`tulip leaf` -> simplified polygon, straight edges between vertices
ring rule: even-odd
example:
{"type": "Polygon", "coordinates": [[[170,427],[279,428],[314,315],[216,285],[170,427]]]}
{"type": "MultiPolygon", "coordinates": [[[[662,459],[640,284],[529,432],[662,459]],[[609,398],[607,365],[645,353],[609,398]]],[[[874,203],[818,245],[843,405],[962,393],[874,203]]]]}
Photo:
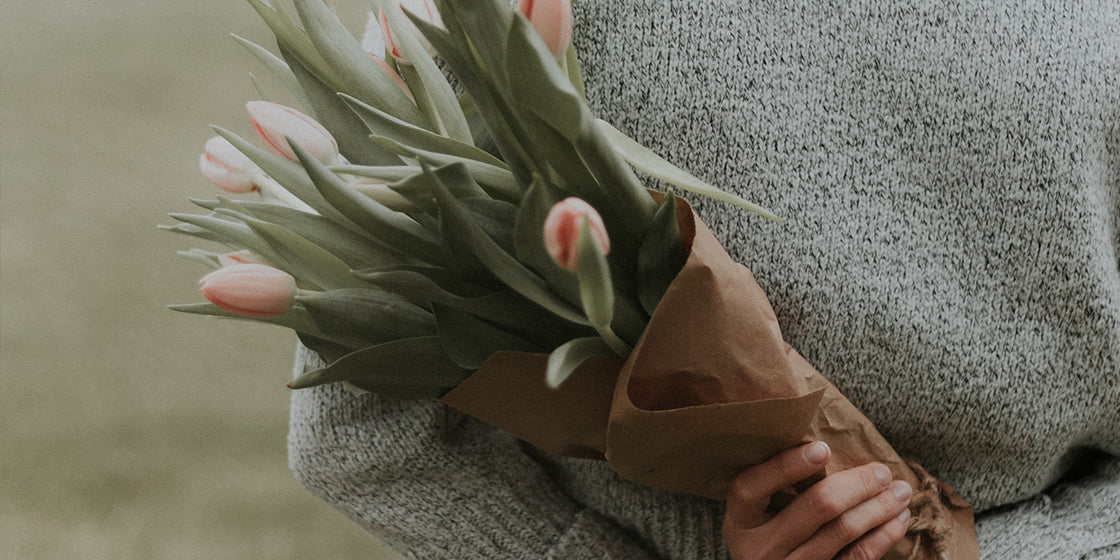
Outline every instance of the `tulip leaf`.
{"type": "Polygon", "coordinates": [[[287,63],[262,46],[237,35],[233,33],[232,38],[245,48],[259,60],[291,93],[305,111],[310,112],[314,109],[309,99],[303,90],[298,80],[287,63]]]}
{"type": "Polygon", "coordinates": [[[369,140],[367,131],[364,125],[338,96],[337,92],[322,82],[303,66],[298,59],[282,48],[281,53],[289,63],[309,101],[316,119],[329,130],[337,143],[341,154],[353,163],[364,164],[394,165],[401,163],[400,158],[369,140]]]}
{"type": "Polygon", "coordinates": [[[546,369],[546,381],[549,387],[554,389],[558,387],[588,358],[595,357],[617,358],[618,357],[604,341],[597,337],[585,337],[571,340],[553,350],[548,359],[546,369]]]}
{"type": "Polygon", "coordinates": [[[549,255],[545,248],[543,234],[544,223],[553,205],[559,201],[560,197],[550,193],[548,187],[540,180],[531,185],[519,207],[514,228],[515,253],[518,259],[544,278],[551,289],[573,305],[579,305],[579,295],[578,280],[575,274],[559,266],[549,255]]]}
{"type": "Polygon", "coordinates": [[[282,8],[274,7],[264,0],[247,0],[273,33],[280,47],[291,52],[300,59],[302,64],[312,70],[318,78],[336,89],[343,89],[343,85],[338,77],[330,68],[327,62],[318,51],[304,30],[296,25],[282,8]]]}
{"type": "Polygon", "coordinates": [[[455,365],[444,353],[437,336],[402,339],[358,350],[346,355],[325,367],[304,373],[295,379],[289,386],[295,389],[315,386],[333,382],[347,381],[361,388],[387,397],[406,399],[425,399],[440,397],[470,375],[471,371],[455,365]]]}
{"type": "Polygon", "coordinates": [[[387,137],[412,148],[438,152],[479,161],[497,167],[507,167],[501,160],[469,143],[465,143],[451,137],[443,136],[405,122],[349,96],[342,95],[343,99],[362,120],[374,135],[387,137]]]}
{"type": "Polygon", "coordinates": [[[185,223],[209,230],[234,242],[235,247],[248,249],[260,255],[270,262],[279,264],[284,263],[284,259],[243,222],[231,220],[227,218],[214,215],[205,216],[201,215],[175,213],[170,216],[185,223]]]}
{"type": "Polygon", "coordinates": [[[177,254],[182,257],[201,264],[215,270],[222,267],[217,253],[206,251],[199,249],[192,249],[184,251],[178,251],[177,254]]]}
{"type": "Polygon", "coordinates": [[[349,266],[331,253],[289,230],[281,226],[257,220],[251,220],[247,222],[250,228],[281,256],[286,264],[285,270],[300,279],[311,283],[323,289],[360,288],[369,287],[352,274],[349,266]]]}
{"type": "Polygon", "coordinates": [[[352,232],[325,218],[280,205],[267,203],[246,201],[242,203],[246,210],[255,218],[283,226],[335,255],[355,269],[386,266],[414,262],[411,258],[396,251],[371,242],[367,238],[352,232]]]}
{"type": "Polygon", "coordinates": [[[293,0],[299,16],[306,28],[309,38],[320,54],[345,84],[345,88],[332,88],[336,91],[348,93],[370,104],[379,105],[387,112],[405,121],[422,126],[427,124],[426,119],[385,70],[379,66],[342,24],[332,10],[321,0],[293,0]]]}
{"type": "Polygon", "coordinates": [[[719,201],[726,202],[755,213],[773,221],[780,222],[784,220],[766,209],[733,194],[706,183],[662,158],[616,129],[605,121],[596,119],[596,126],[616,152],[636,167],[652,176],[666,181],[677,186],[686,191],[719,201]]]}
{"type": "MultiPolygon", "coordinates": [[[[297,306],[285,313],[271,317],[259,318],[248,318],[220,308],[209,302],[167,305],[169,309],[179,312],[262,323],[276,325],[329,340],[326,334],[320,333],[311,317],[306,310],[297,306]]],[[[356,343],[356,341],[342,337],[332,342],[343,345],[356,343]]]]}
{"type": "Polygon", "coordinates": [[[598,329],[609,329],[613,317],[615,301],[610,269],[605,254],[596,241],[588,218],[584,217],[581,221],[578,232],[578,258],[577,273],[582,307],[591,325],[598,329]]]}
{"type": "Polygon", "coordinates": [[[436,166],[443,166],[454,163],[460,163],[466,166],[469,173],[488,196],[497,199],[515,203],[519,202],[522,196],[521,187],[512,173],[507,169],[482,162],[469,158],[465,158],[449,154],[418,149],[403,145],[389,137],[373,136],[374,140],[390,151],[413,158],[426,160],[430,164],[436,166]]]}
{"type": "Polygon", "coordinates": [[[305,307],[320,332],[330,335],[343,335],[363,341],[363,346],[378,344],[398,339],[432,335],[436,334],[436,320],[431,312],[410,303],[400,296],[378,289],[342,289],[311,293],[298,296],[297,301],[305,307]]]}
{"type": "MultiPolygon", "coordinates": [[[[543,279],[528,269],[510,254],[499,247],[471,217],[471,213],[457,200],[453,197],[438,174],[426,169],[426,173],[432,178],[431,184],[440,209],[440,218],[446,232],[453,232],[482,264],[496,277],[517,292],[560,317],[579,324],[588,324],[579,312],[549,289],[543,279]]],[[[460,175],[461,180],[473,180],[467,175],[465,166],[457,163],[440,169],[460,175]]]]}
{"type": "Polygon", "coordinates": [[[525,18],[513,18],[505,55],[505,76],[514,101],[542,118],[570,142],[574,141],[580,134],[583,121],[591,118],[584,101],[539,35],[525,18]]]}
{"type": "Polygon", "coordinates": [[[638,251],[637,286],[639,299],[647,314],[652,315],[671,282],[676,278],[687,258],[687,250],[682,239],[677,218],[677,199],[671,191],[665,194],[660,206],[654,215],[648,235],[643,241],[638,251]]]}
{"type": "Polygon", "coordinates": [[[462,295],[468,291],[458,279],[451,277],[449,271],[443,276],[428,271],[410,270],[374,271],[356,273],[360,278],[391,292],[399,294],[415,304],[427,308],[442,305],[469,313],[546,347],[550,347],[577,336],[587,336],[595,331],[560,318],[513,291],[508,289],[494,292],[462,295]]]}
{"type": "MultiPolygon", "coordinates": [[[[433,130],[452,139],[468,144],[472,142],[471,132],[454,91],[442,72],[421,44],[400,10],[384,9],[382,11],[397,43],[408,62],[401,65],[402,77],[406,74],[410,65],[419,80],[406,80],[413,84],[423,85],[413,90],[417,103],[435,126],[433,130]]],[[[409,15],[410,19],[422,25],[425,20],[409,15]]]]}
{"type": "Polygon", "coordinates": [[[520,337],[505,331],[469,313],[454,308],[436,304],[434,308],[438,334],[443,348],[452,361],[461,367],[474,370],[482,367],[491,355],[499,351],[541,352],[540,347],[520,337]]]}
{"type": "Polygon", "coordinates": [[[234,246],[239,245],[228,237],[215,232],[209,229],[186,223],[170,225],[162,225],[156,226],[162,230],[187,235],[208,241],[234,246]]]}
{"type": "MultiPolygon", "coordinates": [[[[522,182],[529,184],[535,166],[533,161],[525,151],[523,145],[524,134],[516,130],[517,124],[512,118],[512,114],[493,81],[498,77],[477,55],[478,51],[459,20],[454,2],[438,2],[446,33],[430,25],[418,24],[418,29],[439,52],[446,66],[451,69],[459,83],[468,95],[474,107],[485,123],[488,134],[512,172],[522,182]]],[[[482,48],[501,41],[504,49],[504,38],[498,37],[484,27],[479,30],[476,25],[476,37],[484,37],[482,48]]],[[[505,12],[497,11],[498,17],[509,19],[508,6],[505,12]]],[[[503,25],[497,20],[491,20],[492,25],[503,25]]],[[[507,27],[497,27],[505,32],[507,27]]]]}
{"type": "Polygon", "coordinates": [[[427,262],[440,264],[446,257],[438,235],[426,229],[404,214],[392,210],[360,193],[299,146],[293,144],[293,148],[314,184],[325,199],[340,213],[367,232],[375,242],[427,262]]]}

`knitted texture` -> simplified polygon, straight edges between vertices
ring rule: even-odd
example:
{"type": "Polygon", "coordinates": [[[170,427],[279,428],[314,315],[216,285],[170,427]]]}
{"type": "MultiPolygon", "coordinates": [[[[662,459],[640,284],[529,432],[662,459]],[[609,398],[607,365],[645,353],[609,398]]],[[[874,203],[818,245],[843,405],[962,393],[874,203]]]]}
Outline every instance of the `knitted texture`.
{"type": "MultiPolygon", "coordinates": [[[[790,220],[779,226],[706,199],[691,202],[733,257],[751,268],[771,300],[787,340],[861,408],[902,455],[913,458],[951,484],[981,512],[977,528],[985,558],[1120,558],[1120,465],[1120,406],[1120,1],[915,2],[903,1],[579,0],[575,36],[593,111],[626,133],[700,177],[770,208],[790,220]],[[1069,470],[1089,466],[1090,474],[1058,483],[1069,470]],[[1090,449],[1106,453],[1106,459],[1087,464],[1090,449]]],[[[431,402],[401,403],[327,387],[294,394],[290,460],[299,480],[394,547],[418,558],[724,558],[720,503],[640,487],[616,477],[603,463],[549,457],[431,402]]]]}

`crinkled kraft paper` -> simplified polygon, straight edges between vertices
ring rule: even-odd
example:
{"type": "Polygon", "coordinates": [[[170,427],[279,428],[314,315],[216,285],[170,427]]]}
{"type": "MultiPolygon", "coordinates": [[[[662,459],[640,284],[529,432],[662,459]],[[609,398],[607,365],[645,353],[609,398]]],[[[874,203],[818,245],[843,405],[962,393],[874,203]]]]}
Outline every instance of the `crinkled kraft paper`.
{"type": "Polygon", "coordinates": [[[950,487],[899,457],[866,417],[783,340],[771,305],[748,269],[734,262],[683,200],[678,210],[683,239],[692,246],[687,262],[662,299],[645,332],[627,361],[592,359],[584,363],[558,390],[549,389],[543,380],[547,355],[499,352],[441,401],[554,454],[606,460],[620,476],[647,486],[724,500],[732,477],[792,446],[815,440],[827,441],[834,453],[823,475],[874,461],[882,462],[914,488],[910,533],[887,558],[975,560],[979,557],[971,508],[950,487]]]}

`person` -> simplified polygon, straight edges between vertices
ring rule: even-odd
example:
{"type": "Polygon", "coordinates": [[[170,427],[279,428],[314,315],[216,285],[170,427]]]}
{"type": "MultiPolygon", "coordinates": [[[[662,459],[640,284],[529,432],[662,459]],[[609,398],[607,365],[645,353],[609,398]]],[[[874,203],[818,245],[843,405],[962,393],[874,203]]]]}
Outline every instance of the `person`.
{"type": "MultiPolygon", "coordinates": [[[[735,259],[751,268],[773,304],[786,339],[867,415],[902,456],[915,459],[955,487],[976,511],[982,558],[1120,559],[1120,93],[1120,2],[975,2],[662,0],[582,0],[576,4],[576,42],[593,111],[671,162],[788,218],[779,226],[714,201],[694,200],[694,207],[735,259]]],[[[432,401],[402,402],[327,386],[292,394],[290,467],[301,482],[392,547],[416,558],[704,559],[874,557],[897,538],[904,521],[900,484],[876,479],[873,464],[829,476],[776,516],[764,510],[769,494],[827,462],[827,449],[796,448],[741,474],[726,503],[656,490],[622,480],[602,462],[551,456],[432,401]]],[[[317,366],[317,357],[301,349],[296,368],[317,366]]]]}

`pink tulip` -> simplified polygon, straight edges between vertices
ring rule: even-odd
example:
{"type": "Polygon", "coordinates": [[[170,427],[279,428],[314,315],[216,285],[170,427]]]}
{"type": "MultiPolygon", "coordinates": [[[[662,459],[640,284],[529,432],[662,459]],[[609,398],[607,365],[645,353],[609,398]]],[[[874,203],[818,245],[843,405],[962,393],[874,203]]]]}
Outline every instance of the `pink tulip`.
{"type": "MultiPolygon", "coordinates": [[[[386,7],[393,9],[403,14],[402,9],[436,26],[443,27],[443,23],[437,8],[432,0],[383,0],[378,16],[382,32],[382,36],[386,49],[393,58],[401,62],[409,63],[399,47],[399,39],[390,30],[385,12],[386,7]]],[[[435,50],[427,40],[412,23],[406,18],[410,28],[421,44],[429,54],[435,54],[435,50]]]]}
{"type": "Polygon", "coordinates": [[[288,138],[324,164],[329,165],[336,163],[339,155],[337,143],[331,134],[320,124],[310,117],[290,107],[264,101],[254,101],[247,104],[253,127],[270,151],[294,161],[298,159],[288,142],[288,138]]]}
{"type": "Polygon", "coordinates": [[[203,295],[218,307],[239,315],[252,318],[264,318],[283,314],[293,307],[297,290],[294,278],[285,272],[267,265],[257,264],[234,264],[213,271],[201,279],[200,286],[203,295]]]}
{"type": "Polygon", "coordinates": [[[573,14],[570,0],[518,0],[518,8],[533,26],[556,58],[564,56],[571,38],[573,29],[573,14]]]}
{"type": "Polygon", "coordinates": [[[252,161],[224,138],[215,136],[206,142],[204,148],[204,153],[200,156],[199,163],[201,171],[205,177],[224,190],[235,193],[246,193],[256,189],[254,178],[258,168],[252,161]]]}
{"type": "Polygon", "coordinates": [[[579,198],[571,197],[554,204],[544,222],[544,242],[546,249],[555,262],[567,270],[573,271],[577,269],[579,258],[579,233],[584,220],[588,220],[593,239],[601,251],[606,255],[610,250],[609,238],[601,217],[591,205],[579,198]]]}

